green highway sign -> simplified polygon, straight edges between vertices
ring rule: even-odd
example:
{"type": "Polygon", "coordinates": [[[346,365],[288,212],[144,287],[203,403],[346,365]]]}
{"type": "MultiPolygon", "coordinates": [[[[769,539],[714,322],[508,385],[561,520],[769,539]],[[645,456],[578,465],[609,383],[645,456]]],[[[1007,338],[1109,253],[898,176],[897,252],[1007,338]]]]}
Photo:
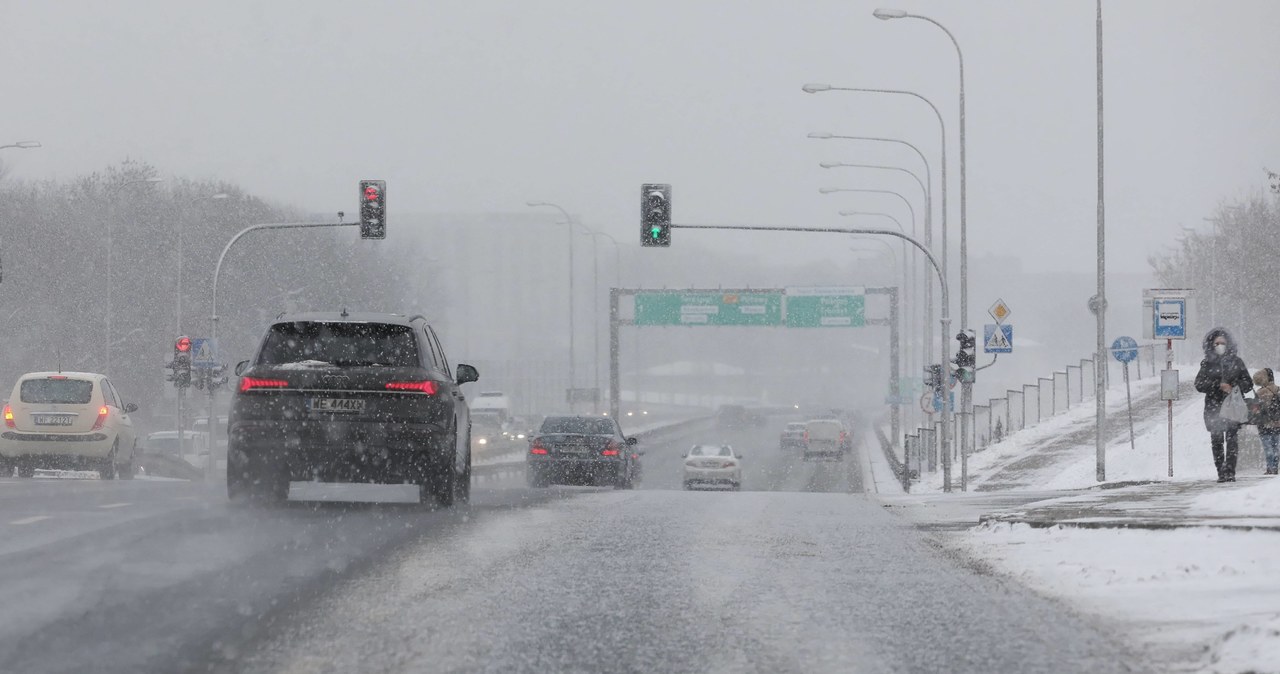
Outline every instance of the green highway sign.
{"type": "Polygon", "coordinates": [[[782,295],[778,293],[725,292],[721,293],[692,293],[676,291],[639,292],[635,296],[635,325],[660,326],[684,325],[689,326],[782,326],[782,295]]]}
{"type": "Polygon", "coordinates": [[[865,327],[865,289],[860,287],[801,287],[786,289],[786,326],[801,328],[834,327],[865,327]]]}

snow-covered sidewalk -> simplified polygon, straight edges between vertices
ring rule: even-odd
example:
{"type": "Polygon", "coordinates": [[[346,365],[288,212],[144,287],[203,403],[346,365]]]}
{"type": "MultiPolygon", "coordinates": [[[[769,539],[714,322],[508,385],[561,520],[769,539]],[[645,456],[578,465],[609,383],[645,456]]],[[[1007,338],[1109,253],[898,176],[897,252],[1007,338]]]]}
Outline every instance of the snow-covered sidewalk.
{"type": "Polygon", "coordinates": [[[953,543],[969,556],[1035,590],[1063,600],[1081,610],[1112,622],[1129,640],[1144,647],[1156,671],[1231,674],[1280,672],[1280,533],[1268,531],[1245,532],[1216,529],[1183,529],[1164,531],[1122,529],[1034,528],[1026,524],[989,523],[958,536],[953,543]]]}

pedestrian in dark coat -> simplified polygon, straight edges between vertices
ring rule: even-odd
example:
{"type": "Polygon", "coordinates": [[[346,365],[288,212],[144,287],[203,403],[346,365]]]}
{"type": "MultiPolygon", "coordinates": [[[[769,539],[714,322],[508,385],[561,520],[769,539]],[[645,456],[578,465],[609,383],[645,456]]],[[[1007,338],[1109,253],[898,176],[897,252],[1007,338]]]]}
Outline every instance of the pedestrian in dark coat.
{"type": "Polygon", "coordinates": [[[1264,452],[1266,475],[1277,475],[1280,471],[1280,414],[1275,413],[1280,402],[1280,387],[1275,382],[1274,371],[1270,368],[1264,368],[1254,373],[1253,381],[1256,386],[1255,393],[1259,406],[1258,431],[1264,452]]]}
{"type": "Polygon", "coordinates": [[[1202,344],[1205,356],[1195,379],[1195,390],[1205,394],[1204,417],[1206,428],[1211,433],[1211,445],[1219,482],[1235,481],[1235,473],[1238,454],[1238,431],[1240,424],[1220,417],[1220,411],[1224,401],[1235,388],[1243,395],[1253,389],[1252,379],[1244,363],[1237,353],[1237,346],[1229,332],[1220,326],[1211,330],[1205,337],[1202,344]]]}

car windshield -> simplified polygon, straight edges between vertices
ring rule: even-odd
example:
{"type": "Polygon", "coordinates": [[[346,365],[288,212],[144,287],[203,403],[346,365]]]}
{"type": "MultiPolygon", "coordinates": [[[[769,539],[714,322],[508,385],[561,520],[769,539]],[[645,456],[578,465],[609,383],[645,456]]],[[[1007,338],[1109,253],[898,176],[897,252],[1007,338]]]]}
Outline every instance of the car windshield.
{"type": "Polygon", "coordinates": [[[549,417],[541,424],[540,433],[545,434],[611,435],[615,434],[615,427],[611,420],[592,417],[549,417]]]}
{"type": "Polygon", "coordinates": [[[307,364],[345,366],[384,366],[411,367],[420,364],[412,329],[408,326],[378,323],[361,323],[308,321],[275,324],[270,330],[262,348],[258,363],[266,365],[307,364]]]}
{"type": "Polygon", "coordinates": [[[93,385],[91,381],[67,378],[46,378],[42,379],[31,379],[23,381],[20,388],[20,399],[23,403],[42,404],[87,404],[92,400],[93,385]]]}

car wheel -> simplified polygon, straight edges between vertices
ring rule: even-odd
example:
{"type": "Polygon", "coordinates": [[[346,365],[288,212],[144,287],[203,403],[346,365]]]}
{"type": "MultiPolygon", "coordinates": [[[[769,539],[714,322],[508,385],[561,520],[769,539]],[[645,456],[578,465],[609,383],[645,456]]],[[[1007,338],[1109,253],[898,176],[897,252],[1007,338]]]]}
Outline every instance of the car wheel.
{"type": "Polygon", "coordinates": [[[531,466],[526,466],[526,483],[531,488],[542,489],[550,486],[550,481],[546,471],[539,470],[531,466]]]}
{"type": "Polygon", "coordinates": [[[17,471],[18,478],[33,478],[36,468],[35,462],[29,458],[20,458],[16,461],[17,471]]]}
{"type": "Polygon", "coordinates": [[[132,480],[135,474],[134,463],[134,458],[136,454],[136,444],[134,449],[130,454],[127,461],[122,464],[118,464],[115,469],[119,479],[126,480],[132,480]]]}
{"type": "Polygon", "coordinates": [[[454,466],[456,453],[456,443],[450,442],[447,447],[440,452],[433,463],[428,477],[421,486],[420,499],[421,503],[425,505],[435,504],[440,507],[451,507],[454,503],[457,492],[457,474],[454,466]]]}
{"type": "Polygon", "coordinates": [[[456,502],[460,504],[464,505],[469,503],[471,487],[472,459],[469,451],[465,468],[463,473],[458,480],[456,502]]]}
{"type": "Polygon", "coordinates": [[[618,490],[628,490],[633,489],[634,485],[633,479],[630,470],[624,466],[617,477],[613,487],[618,490]]]}
{"type": "Polygon", "coordinates": [[[118,444],[113,443],[111,450],[106,458],[101,461],[98,468],[100,479],[105,480],[112,480],[116,479],[116,470],[115,459],[118,453],[118,444]]]}

